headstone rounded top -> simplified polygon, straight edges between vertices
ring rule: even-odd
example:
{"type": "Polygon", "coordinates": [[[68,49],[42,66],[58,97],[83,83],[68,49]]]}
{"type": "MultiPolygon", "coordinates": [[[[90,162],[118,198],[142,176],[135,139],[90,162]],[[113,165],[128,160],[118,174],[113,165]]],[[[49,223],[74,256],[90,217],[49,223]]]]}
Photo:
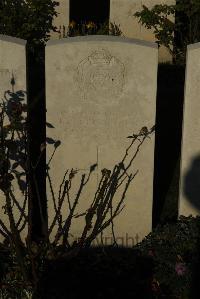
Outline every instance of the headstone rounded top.
{"type": "Polygon", "coordinates": [[[138,39],[122,37],[121,36],[117,36],[99,35],[89,35],[85,36],[80,36],[64,38],[57,40],[51,40],[47,42],[47,46],[62,44],[76,42],[84,42],[82,41],[91,42],[105,41],[112,42],[118,42],[131,43],[143,46],[147,46],[153,48],[158,48],[158,45],[154,42],[147,41],[138,39]]]}
{"type": "Polygon", "coordinates": [[[4,41],[13,43],[25,46],[27,42],[27,41],[22,39],[6,35],[0,34],[0,41],[4,41]]]}

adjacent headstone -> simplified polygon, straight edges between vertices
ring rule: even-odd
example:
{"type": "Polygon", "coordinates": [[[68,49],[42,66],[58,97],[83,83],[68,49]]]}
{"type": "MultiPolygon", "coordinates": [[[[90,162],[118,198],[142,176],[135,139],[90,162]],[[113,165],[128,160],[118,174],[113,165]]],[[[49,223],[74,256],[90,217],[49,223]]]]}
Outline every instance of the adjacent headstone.
{"type": "Polygon", "coordinates": [[[11,37],[4,35],[0,35],[0,74],[1,78],[0,87],[1,98],[6,90],[12,90],[12,87],[15,91],[20,90],[26,90],[26,46],[26,41],[17,38],[11,37]],[[11,84],[11,79],[14,78],[14,85],[11,84]]]}
{"type": "Polygon", "coordinates": [[[53,23],[54,26],[57,27],[57,31],[60,31],[58,32],[52,32],[51,35],[51,39],[58,39],[63,37],[63,35],[67,34],[68,26],[69,26],[70,10],[70,0],[58,0],[59,4],[56,8],[56,12],[58,13],[57,17],[54,18],[53,23]]]}
{"type": "MultiPolygon", "coordinates": [[[[174,0],[110,0],[110,16],[109,21],[118,25],[122,32],[122,36],[129,38],[135,38],[148,41],[155,42],[156,40],[155,36],[153,33],[153,29],[149,29],[145,28],[145,26],[138,23],[139,19],[134,17],[134,13],[142,10],[142,6],[144,5],[151,9],[154,5],[161,4],[170,5],[174,5],[176,1],[174,0]]],[[[54,24],[59,30],[60,28],[60,33],[53,33],[52,31],[51,38],[54,39],[58,39],[63,37],[67,33],[67,29],[69,24],[70,12],[70,0],[59,0],[59,5],[57,8],[58,16],[54,20],[54,24]]],[[[159,49],[159,61],[161,62],[172,61],[172,57],[167,48],[162,45],[159,49]]],[[[170,20],[174,22],[174,17],[170,15],[170,20]]],[[[77,6],[77,12],[79,9],[77,6]]]]}
{"type": "MultiPolygon", "coordinates": [[[[110,22],[117,24],[115,25],[120,25],[120,28],[124,36],[131,38],[137,38],[143,40],[152,41],[156,41],[155,35],[153,34],[153,30],[145,28],[145,26],[140,23],[138,23],[139,19],[133,16],[137,11],[141,11],[143,9],[143,5],[147,6],[150,10],[154,5],[160,4],[164,4],[169,5],[175,4],[175,0],[110,0],[110,22]]],[[[166,47],[161,46],[159,49],[159,62],[167,61],[171,61],[172,59],[171,55],[166,47]]],[[[173,22],[173,15],[171,19],[173,22]]]]}
{"type": "MultiPolygon", "coordinates": [[[[77,37],[48,42],[46,49],[46,88],[47,118],[48,126],[47,130],[48,142],[53,143],[52,139],[62,141],[50,163],[50,172],[52,185],[55,193],[55,197],[58,198],[59,188],[66,169],[79,169],[72,188],[73,193],[70,197],[72,202],[77,193],[82,173],[88,174],[91,165],[98,164],[97,169],[93,172],[90,180],[80,199],[78,210],[75,214],[81,214],[87,209],[92,201],[101,177],[101,170],[105,168],[112,170],[113,166],[121,160],[131,140],[126,137],[140,131],[143,126],[152,127],[155,123],[158,51],[156,44],[148,42],[118,37],[94,36],[86,37],[77,37]]],[[[119,244],[130,246],[138,242],[151,231],[152,225],[153,170],[154,164],[154,138],[152,134],[151,139],[147,139],[141,148],[137,157],[134,161],[130,172],[139,171],[128,190],[124,209],[114,222],[115,233],[119,244]]],[[[71,234],[74,238],[80,237],[85,221],[84,217],[73,218],[71,234]]],[[[53,203],[51,193],[48,186],[49,223],[50,225],[54,214],[53,203]]],[[[111,229],[105,230],[104,243],[110,243],[112,238],[111,229]]],[[[65,219],[69,210],[67,200],[62,211],[65,219]]],[[[49,160],[54,148],[50,144],[47,148],[49,160]]],[[[129,153],[128,160],[133,155],[135,148],[129,153]]]]}
{"type": "Polygon", "coordinates": [[[200,103],[199,99],[200,89],[200,43],[196,43],[188,46],[187,51],[186,76],[185,81],[185,89],[184,112],[183,127],[182,148],[181,171],[180,196],[179,203],[179,215],[186,215],[184,216],[195,215],[193,216],[200,214],[200,197],[199,199],[200,191],[200,136],[199,132],[200,128],[200,119],[199,115],[200,111],[200,103]]]}
{"type": "MultiPolygon", "coordinates": [[[[7,36],[3,35],[0,35],[0,101],[2,104],[2,100],[5,102],[11,98],[7,92],[8,90],[16,95],[12,98],[20,98],[24,101],[21,103],[26,103],[26,41],[20,39],[7,36]],[[18,94],[16,93],[22,90],[22,93],[18,94]]],[[[4,221],[9,229],[9,223],[7,215],[4,212],[3,208],[1,208],[5,206],[5,198],[1,190],[0,193],[0,208],[1,212],[0,215],[0,219],[4,221]]],[[[13,187],[14,188],[13,192],[16,197],[19,201],[20,205],[23,203],[22,198],[23,196],[20,190],[18,185],[15,180],[13,187]]],[[[14,205],[14,215],[17,221],[19,216],[18,209],[14,205]]],[[[0,240],[2,238],[0,235],[0,240]]]]}

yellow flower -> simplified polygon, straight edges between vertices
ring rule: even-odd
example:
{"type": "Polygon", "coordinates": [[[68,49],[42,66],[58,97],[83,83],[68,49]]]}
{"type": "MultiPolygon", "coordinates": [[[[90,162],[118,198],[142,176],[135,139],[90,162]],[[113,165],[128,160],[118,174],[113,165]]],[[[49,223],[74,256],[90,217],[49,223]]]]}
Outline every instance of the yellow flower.
{"type": "Polygon", "coordinates": [[[86,28],[89,29],[95,28],[95,23],[91,21],[86,24],[86,28]]]}
{"type": "Polygon", "coordinates": [[[76,22],[72,20],[69,24],[69,28],[73,29],[75,27],[76,23],[76,22]]]}

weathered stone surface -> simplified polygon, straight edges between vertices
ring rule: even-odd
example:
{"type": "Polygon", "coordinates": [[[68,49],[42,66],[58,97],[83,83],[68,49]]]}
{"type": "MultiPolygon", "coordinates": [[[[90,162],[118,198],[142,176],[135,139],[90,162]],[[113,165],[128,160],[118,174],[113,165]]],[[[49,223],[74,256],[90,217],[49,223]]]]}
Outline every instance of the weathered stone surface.
{"type": "MultiPolygon", "coordinates": [[[[131,144],[127,136],[137,133],[143,126],[152,127],[155,123],[156,99],[157,69],[158,52],[156,44],[137,40],[117,37],[95,36],[63,39],[59,41],[49,41],[46,48],[46,78],[47,122],[52,124],[55,128],[47,128],[47,137],[62,141],[50,163],[50,172],[55,193],[57,198],[59,189],[65,170],[73,168],[79,170],[73,185],[73,199],[77,192],[82,173],[88,174],[91,165],[98,163],[97,169],[93,172],[90,182],[81,197],[77,213],[84,212],[92,201],[101,175],[101,170],[105,168],[112,169],[114,165],[122,159],[126,149],[131,144]]],[[[116,235],[119,243],[126,245],[132,245],[140,240],[151,231],[152,216],[154,136],[146,140],[133,164],[131,172],[139,171],[128,190],[124,209],[114,222],[116,235]]],[[[83,217],[73,219],[71,232],[75,238],[80,237],[85,221],[83,217]]],[[[48,189],[49,209],[49,222],[51,223],[54,214],[52,200],[48,189]]],[[[53,146],[47,146],[48,159],[53,151],[53,146]]],[[[111,229],[105,231],[105,238],[111,238],[111,229]]],[[[67,202],[63,211],[66,216],[69,209],[67,202]]],[[[137,148],[133,148],[127,159],[129,159],[137,148]]],[[[110,239],[104,239],[105,243],[110,243],[110,239]]],[[[119,192],[114,202],[119,198],[119,192]]]]}
{"type": "Polygon", "coordinates": [[[199,132],[200,128],[200,116],[199,118],[200,104],[199,98],[200,90],[200,43],[196,43],[188,46],[187,55],[186,71],[185,86],[184,115],[183,126],[182,149],[181,174],[180,194],[179,205],[179,215],[183,215],[187,216],[191,215],[196,215],[200,213],[200,200],[199,196],[200,192],[200,136],[199,132]]]}

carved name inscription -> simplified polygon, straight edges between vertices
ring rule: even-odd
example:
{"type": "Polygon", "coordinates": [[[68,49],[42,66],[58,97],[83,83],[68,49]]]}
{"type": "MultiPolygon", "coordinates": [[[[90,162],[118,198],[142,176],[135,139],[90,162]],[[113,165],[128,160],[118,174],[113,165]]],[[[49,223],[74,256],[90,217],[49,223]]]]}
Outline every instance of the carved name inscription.
{"type": "Polygon", "coordinates": [[[95,100],[99,99],[103,101],[105,99],[111,99],[116,97],[120,95],[123,89],[124,84],[124,80],[125,68],[122,62],[117,58],[111,55],[108,51],[104,49],[100,49],[93,52],[85,59],[80,62],[77,68],[77,78],[78,86],[82,94],[85,99],[91,99],[95,100]]]}

